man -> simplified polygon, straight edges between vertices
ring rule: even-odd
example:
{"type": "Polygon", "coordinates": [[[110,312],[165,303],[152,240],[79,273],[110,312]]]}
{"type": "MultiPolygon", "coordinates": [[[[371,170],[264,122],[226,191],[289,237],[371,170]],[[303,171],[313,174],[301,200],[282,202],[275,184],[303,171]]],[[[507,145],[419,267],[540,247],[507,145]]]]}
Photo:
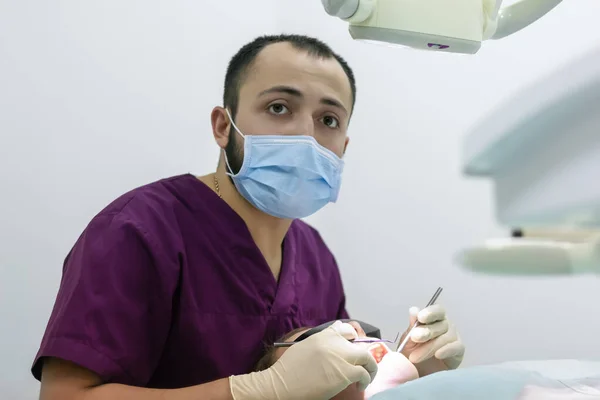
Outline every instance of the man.
{"type": "MultiPolygon", "coordinates": [[[[368,352],[345,339],[358,333],[348,324],[338,323],[289,350],[272,369],[249,374],[266,344],[294,328],[347,318],[344,293],[336,261],[317,232],[300,220],[337,198],[343,166],[342,157],[348,144],[347,131],[356,96],[354,76],[346,62],[320,41],[302,36],[267,36],[247,44],[232,58],[226,74],[223,107],[216,107],[211,114],[213,135],[222,152],[216,173],[203,176],[182,175],[155,182],[122,195],[93,218],[65,260],[58,297],[31,372],[42,381],[41,400],[166,399],[328,398],[356,381],[364,389],[376,373],[376,364],[368,352]]],[[[413,339],[424,344],[409,346],[406,355],[430,372],[459,365],[464,349],[440,306],[421,311],[419,318],[425,325],[413,339]]]]}

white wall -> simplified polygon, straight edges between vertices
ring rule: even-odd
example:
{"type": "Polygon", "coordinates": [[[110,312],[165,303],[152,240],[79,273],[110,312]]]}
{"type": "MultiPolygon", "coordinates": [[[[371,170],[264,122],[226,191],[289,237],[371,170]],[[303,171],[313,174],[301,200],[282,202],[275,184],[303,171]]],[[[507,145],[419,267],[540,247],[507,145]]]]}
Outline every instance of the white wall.
{"type": "Polygon", "coordinates": [[[594,28],[600,5],[596,0],[569,1],[526,31],[502,41],[487,43],[476,57],[429,54],[355,43],[349,37],[344,24],[323,14],[319,1],[280,0],[201,2],[184,1],[152,2],[145,1],[53,2],[0,0],[0,281],[0,392],[5,399],[33,399],[39,387],[28,374],[58,288],[63,257],[92,216],[118,194],[161,177],[187,172],[204,173],[214,169],[218,154],[209,131],[209,111],[220,102],[222,80],[228,59],[238,47],[258,34],[283,31],[316,34],[345,56],[356,71],[359,91],[341,200],[311,219],[334,249],[340,262],[353,316],[379,325],[389,337],[407,325],[407,307],[424,303],[439,284],[446,288],[441,299],[458,325],[468,348],[466,365],[519,359],[600,357],[595,340],[600,333],[600,323],[589,317],[599,298],[597,279],[501,279],[467,275],[451,263],[458,248],[502,231],[493,222],[490,187],[486,182],[464,180],[459,171],[460,139],[470,124],[521,86],[591,48],[600,46],[600,31],[594,28]]]}

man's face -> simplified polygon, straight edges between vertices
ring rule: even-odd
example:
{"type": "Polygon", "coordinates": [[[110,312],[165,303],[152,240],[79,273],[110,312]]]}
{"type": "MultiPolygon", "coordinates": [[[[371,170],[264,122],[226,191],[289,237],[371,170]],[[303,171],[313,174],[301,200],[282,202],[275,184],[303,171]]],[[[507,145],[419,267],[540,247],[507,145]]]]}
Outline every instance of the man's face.
{"type": "MultiPolygon", "coordinates": [[[[244,135],[305,135],[312,136],[322,145],[342,158],[348,142],[347,132],[353,101],[349,80],[340,64],[333,58],[321,59],[294,48],[291,44],[283,42],[267,46],[259,54],[250,68],[240,89],[237,113],[234,121],[244,135]]],[[[231,126],[229,138],[225,151],[233,172],[239,171],[243,158],[243,140],[231,126]]]]}

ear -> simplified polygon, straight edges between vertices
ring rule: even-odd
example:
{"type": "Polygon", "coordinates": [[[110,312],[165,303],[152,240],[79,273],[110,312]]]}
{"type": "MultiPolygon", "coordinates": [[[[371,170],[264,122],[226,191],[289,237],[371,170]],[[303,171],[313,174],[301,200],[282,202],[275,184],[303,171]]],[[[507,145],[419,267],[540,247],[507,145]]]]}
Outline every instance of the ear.
{"type": "Polygon", "coordinates": [[[226,147],[229,140],[229,135],[231,126],[231,122],[224,107],[215,107],[211,113],[211,122],[213,133],[215,140],[219,146],[223,149],[226,147]]]}
{"type": "Polygon", "coordinates": [[[343,150],[343,155],[345,155],[350,139],[349,137],[346,137],[343,150]]]}

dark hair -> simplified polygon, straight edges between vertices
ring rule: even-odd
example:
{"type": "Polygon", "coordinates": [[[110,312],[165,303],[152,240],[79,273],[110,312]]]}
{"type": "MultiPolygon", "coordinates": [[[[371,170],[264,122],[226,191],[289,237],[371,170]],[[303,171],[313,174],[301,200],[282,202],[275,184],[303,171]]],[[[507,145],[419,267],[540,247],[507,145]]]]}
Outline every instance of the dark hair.
{"type": "Polygon", "coordinates": [[[223,106],[231,108],[232,118],[236,116],[239,99],[239,90],[246,76],[248,70],[262,49],[271,44],[283,42],[290,43],[294,48],[308,52],[308,54],[317,58],[333,58],[339,62],[349,80],[351,89],[353,106],[356,100],[356,87],[355,78],[352,70],[344,59],[333,51],[327,44],[315,38],[302,35],[286,34],[279,35],[268,35],[259,37],[243,46],[231,59],[228,66],[225,78],[223,98],[223,106]]]}
{"type": "MultiPolygon", "coordinates": [[[[272,346],[268,346],[266,349],[264,354],[256,364],[253,372],[259,372],[265,370],[269,368],[276,362],[275,355],[276,348],[272,346]]],[[[279,342],[285,342],[287,341],[298,332],[311,329],[307,327],[301,327],[293,330],[289,332],[276,341],[279,342]]]]}

